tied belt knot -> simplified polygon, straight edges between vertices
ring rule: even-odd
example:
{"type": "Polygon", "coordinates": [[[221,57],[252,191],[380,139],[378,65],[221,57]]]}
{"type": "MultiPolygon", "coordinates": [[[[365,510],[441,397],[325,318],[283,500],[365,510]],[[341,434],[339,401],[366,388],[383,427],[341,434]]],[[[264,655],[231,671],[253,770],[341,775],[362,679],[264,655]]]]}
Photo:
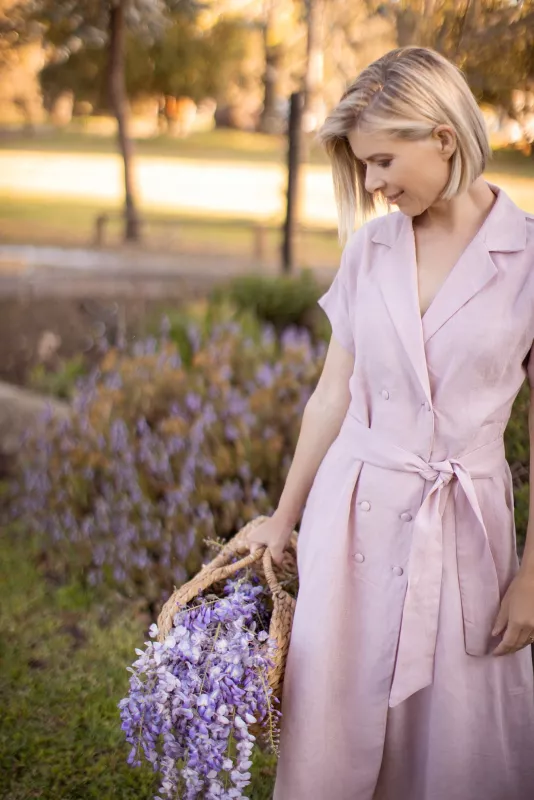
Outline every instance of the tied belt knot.
{"type": "Polygon", "coordinates": [[[414,693],[432,683],[437,636],[443,564],[443,513],[442,492],[454,479],[457,484],[455,494],[456,502],[462,502],[461,513],[456,515],[456,554],[466,653],[476,656],[489,655],[492,639],[491,632],[500,604],[500,587],[496,569],[472,478],[487,478],[499,473],[506,464],[503,434],[457,458],[428,462],[416,454],[396,445],[379,431],[367,427],[349,413],[344,421],[338,438],[356,462],[367,462],[381,468],[416,473],[432,484],[414,519],[408,569],[408,577],[389,703],[392,708],[414,693]]]}
{"type": "Polygon", "coordinates": [[[424,467],[419,470],[421,476],[427,481],[434,481],[439,480],[443,485],[447,485],[452,480],[454,473],[453,462],[449,460],[438,462],[427,462],[424,467]]]}

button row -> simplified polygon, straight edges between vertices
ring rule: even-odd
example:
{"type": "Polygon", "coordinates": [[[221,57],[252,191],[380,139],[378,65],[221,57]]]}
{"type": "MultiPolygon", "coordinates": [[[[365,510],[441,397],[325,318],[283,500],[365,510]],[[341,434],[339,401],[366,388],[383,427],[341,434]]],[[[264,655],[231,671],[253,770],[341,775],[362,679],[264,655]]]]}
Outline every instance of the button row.
{"type": "MultiPolygon", "coordinates": [[[[364,500],[359,503],[361,510],[367,512],[371,510],[371,505],[368,501],[364,500]]],[[[406,511],[399,514],[400,518],[404,521],[411,521],[413,517],[411,513],[406,511]]]]}
{"type": "MultiPolygon", "coordinates": [[[[421,402],[422,407],[427,411],[431,411],[432,410],[431,405],[427,400],[421,402]]],[[[386,388],[381,390],[381,395],[384,400],[388,400],[390,396],[389,392],[386,388]]]]}
{"type": "MultiPolygon", "coordinates": [[[[393,574],[398,576],[402,576],[404,572],[403,568],[397,565],[391,567],[393,574]]],[[[362,563],[366,560],[363,554],[358,552],[354,554],[353,558],[355,562],[362,563]]]]}

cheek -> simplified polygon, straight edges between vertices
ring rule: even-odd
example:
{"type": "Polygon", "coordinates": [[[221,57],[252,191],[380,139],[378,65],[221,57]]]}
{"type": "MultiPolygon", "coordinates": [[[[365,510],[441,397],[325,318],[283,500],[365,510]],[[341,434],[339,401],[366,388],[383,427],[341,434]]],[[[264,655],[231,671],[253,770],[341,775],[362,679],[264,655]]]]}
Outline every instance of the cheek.
{"type": "Polygon", "coordinates": [[[440,160],[425,158],[412,161],[408,167],[402,170],[405,185],[407,189],[411,189],[416,196],[420,196],[426,199],[432,199],[440,193],[444,186],[448,178],[448,169],[446,164],[440,160]]]}

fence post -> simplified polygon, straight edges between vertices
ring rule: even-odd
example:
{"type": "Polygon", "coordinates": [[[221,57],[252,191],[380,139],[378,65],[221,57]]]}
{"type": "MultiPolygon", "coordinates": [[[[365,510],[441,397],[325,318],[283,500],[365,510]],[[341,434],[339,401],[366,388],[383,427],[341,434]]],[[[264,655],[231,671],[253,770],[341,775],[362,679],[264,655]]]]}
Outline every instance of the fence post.
{"type": "Polygon", "coordinates": [[[104,240],[105,227],[107,223],[108,219],[108,214],[101,214],[96,218],[95,225],[95,245],[99,247],[103,246],[104,240]]]}
{"type": "Polygon", "coordinates": [[[288,170],[286,218],[284,223],[282,253],[282,271],[290,274],[294,265],[294,232],[299,203],[299,171],[301,136],[302,92],[293,92],[290,98],[290,111],[288,127],[288,156],[287,160],[288,170]]]}

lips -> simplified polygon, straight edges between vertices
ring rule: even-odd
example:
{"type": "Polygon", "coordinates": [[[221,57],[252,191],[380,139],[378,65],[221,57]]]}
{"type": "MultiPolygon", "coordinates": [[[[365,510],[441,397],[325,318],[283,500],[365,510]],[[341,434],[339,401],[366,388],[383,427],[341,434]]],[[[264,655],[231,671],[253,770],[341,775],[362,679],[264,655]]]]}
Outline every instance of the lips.
{"type": "Polygon", "coordinates": [[[387,196],[386,197],[387,201],[391,203],[395,203],[400,197],[403,193],[403,191],[401,191],[393,195],[387,196]]]}

